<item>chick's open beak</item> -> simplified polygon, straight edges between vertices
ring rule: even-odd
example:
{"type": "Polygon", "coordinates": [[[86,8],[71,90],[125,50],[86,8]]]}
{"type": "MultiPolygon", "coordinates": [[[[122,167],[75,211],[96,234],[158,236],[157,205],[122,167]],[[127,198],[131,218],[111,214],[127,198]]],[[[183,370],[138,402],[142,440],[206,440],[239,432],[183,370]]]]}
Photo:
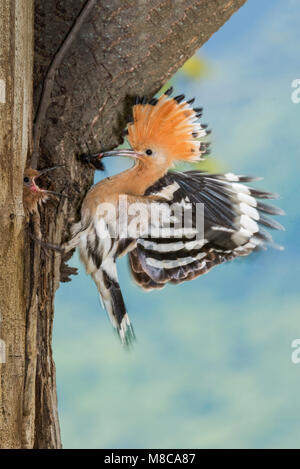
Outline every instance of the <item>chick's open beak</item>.
{"type": "Polygon", "coordinates": [[[66,165],[59,165],[52,167],[37,171],[40,173],[35,177],[33,179],[33,183],[35,186],[37,188],[41,191],[45,193],[53,194],[58,196],[68,198],[68,196],[64,194],[59,193],[54,191],[38,188],[35,183],[35,180],[39,178],[41,176],[55,169],[64,167],[66,165]]]}

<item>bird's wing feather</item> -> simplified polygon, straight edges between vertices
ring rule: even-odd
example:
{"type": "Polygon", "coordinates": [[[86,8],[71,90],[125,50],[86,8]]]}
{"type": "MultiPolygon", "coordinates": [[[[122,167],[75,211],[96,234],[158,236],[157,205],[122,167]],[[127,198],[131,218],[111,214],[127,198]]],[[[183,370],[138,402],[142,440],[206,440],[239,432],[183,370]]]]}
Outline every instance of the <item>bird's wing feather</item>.
{"type": "Polygon", "coordinates": [[[248,255],[253,251],[265,247],[266,243],[274,244],[270,233],[263,229],[262,225],[275,229],[283,229],[280,224],[264,215],[266,213],[272,215],[283,215],[282,210],[274,206],[261,203],[259,199],[267,199],[276,198],[275,194],[265,192],[249,187],[243,183],[252,181],[257,178],[235,175],[230,173],[223,175],[212,175],[197,171],[189,171],[184,173],[170,172],[146,190],[145,196],[159,198],[169,204],[192,207],[192,220],[193,226],[196,230],[194,236],[179,235],[172,238],[162,235],[156,237],[152,234],[138,239],[136,248],[128,254],[132,274],[136,282],[145,289],[162,288],[167,282],[178,283],[192,279],[206,272],[216,265],[240,256],[248,255]],[[195,224],[195,212],[197,204],[203,204],[204,210],[204,223],[202,236],[199,238],[195,224]]]}

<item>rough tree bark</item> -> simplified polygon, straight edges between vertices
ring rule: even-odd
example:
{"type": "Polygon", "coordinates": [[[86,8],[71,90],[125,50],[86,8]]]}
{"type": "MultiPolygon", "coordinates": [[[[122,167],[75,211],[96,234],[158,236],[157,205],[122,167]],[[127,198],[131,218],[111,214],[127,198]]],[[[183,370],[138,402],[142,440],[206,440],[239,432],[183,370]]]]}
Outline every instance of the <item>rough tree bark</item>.
{"type": "MultiPolygon", "coordinates": [[[[80,163],[76,156],[88,150],[110,149],[119,144],[126,118],[130,110],[131,99],[135,94],[152,96],[198,48],[244,4],[246,0],[98,0],[66,54],[55,75],[54,85],[41,132],[38,167],[42,168],[58,164],[65,164],[52,184],[56,191],[64,192],[70,199],[50,202],[41,209],[41,228],[44,239],[58,245],[68,237],[67,227],[77,216],[83,198],[93,181],[93,171],[80,163]]],[[[2,315],[10,314],[0,335],[9,345],[9,358],[6,368],[1,367],[1,419],[7,422],[0,432],[0,443],[3,447],[60,448],[61,444],[57,410],[55,372],[51,346],[55,291],[69,272],[59,253],[50,253],[49,257],[25,236],[24,251],[21,237],[15,242],[22,229],[18,216],[10,217],[16,211],[15,206],[5,210],[3,223],[7,238],[1,237],[0,250],[12,246],[11,257],[24,255],[25,279],[20,265],[14,265],[10,275],[19,279],[18,290],[14,279],[14,297],[6,298],[2,315]],[[23,290],[27,304],[26,317],[22,296],[23,290]],[[14,394],[8,399],[9,393],[14,385],[14,394]]],[[[52,59],[87,0],[35,0],[34,106],[37,110],[45,75],[52,59]]],[[[13,184],[17,205],[20,211],[20,188],[24,157],[22,152],[23,163],[16,158],[5,170],[13,184]]],[[[8,278],[1,291],[8,291],[8,278]]],[[[5,0],[6,5],[15,1],[5,0]]],[[[32,2],[26,0],[26,7],[32,2]]]]}
{"type": "Polygon", "coordinates": [[[1,157],[0,161],[1,173],[0,196],[0,224],[1,228],[0,243],[0,390],[0,446],[8,448],[20,447],[22,443],[23,402],[24,394],[25,371],[26,323],[27,295],[29,288],[24,275],[24,216],[22,200],[23,184],[23,173],[30,146],[32,118],[32,75],[33,53],[33,1],[28,0],[26,10],[18,0],[1,0],[0,16],[1,45],[0,50],[0,147],[1,157]]]}

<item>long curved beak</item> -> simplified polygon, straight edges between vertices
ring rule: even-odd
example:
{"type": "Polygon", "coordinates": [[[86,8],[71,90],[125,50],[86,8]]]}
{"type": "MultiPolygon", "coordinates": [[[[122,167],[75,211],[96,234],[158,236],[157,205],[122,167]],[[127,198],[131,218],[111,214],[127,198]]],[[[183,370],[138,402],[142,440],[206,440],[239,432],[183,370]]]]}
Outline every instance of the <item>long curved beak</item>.
{"type": "Polygon", "coordinates": [[[42,169],[44,170],[39,170],[39,175],[36,177],[39,177],[44,174],[51,171],[56,169],[59,168],[66,166],[64,165],[58,165],[53,167],[42,169]]]}
{"type": "Polygon", "coordinates": [[[125,157],[138,158],[142,156],[142,153],[137,152],[131,149],[121,149],[117,150],[107,151],[99,154],[99,158],[101,158],[101,159],[106,157],[117,156],[125,157]]]}

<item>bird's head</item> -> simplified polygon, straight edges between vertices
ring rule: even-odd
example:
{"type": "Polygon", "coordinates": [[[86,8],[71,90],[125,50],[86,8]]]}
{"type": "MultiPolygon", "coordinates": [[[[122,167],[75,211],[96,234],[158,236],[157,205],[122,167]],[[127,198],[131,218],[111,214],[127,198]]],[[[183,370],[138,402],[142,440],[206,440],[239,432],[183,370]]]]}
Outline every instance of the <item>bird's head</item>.
{"type": "Polygon", "coordinates": [[[105,152],[99,155],[100,157],[113,156],[127,156],[135,158],[142,162],[147,166],[153,166],[167,169],[173,166],[176,161],[182,161],[191,162],[201,160],[206,152],[208,144],[199,140],[204,137],[210,132],[206,130],[207,125],[201,125],[198,120],[202,113],[202,109],[198,108],[193,108],[192,104],[194,100],[186,101],[184,95],[180,95],[172,98],[172,88],[157,99],[155,98],[148,100],[144,98],[137,98],[136,103],[133,107],[133,122],[129,123],[127,129],[128,140],[132,149],[122,149],[105,152]]]}
{"type": "Polygon", "coordinates": [[[62,167],[60,166],[54,166],[56,167],[47,168],[42,170],[38,170],[31,168],[25,169],[23,179],[23,201],[25,210],[29,213],[36,211],[38,203],[48,200],[49,195],[63,196],[64,195],[53,191],[40,188],[36,180],[41,176],[53,170],[62,167]]]}

